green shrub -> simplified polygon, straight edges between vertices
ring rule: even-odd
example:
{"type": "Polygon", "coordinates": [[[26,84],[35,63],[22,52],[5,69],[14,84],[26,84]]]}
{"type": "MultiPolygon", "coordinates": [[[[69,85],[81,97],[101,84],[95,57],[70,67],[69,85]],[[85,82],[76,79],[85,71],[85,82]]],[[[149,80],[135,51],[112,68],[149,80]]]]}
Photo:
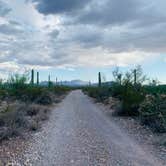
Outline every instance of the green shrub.
{"type": "Polygon", "coordinates": [[[122,115],[133,116],[140,114],[138,110],[140,105],[143,101],[145,97],[145,95],[144,90],[141,85],[137,85],[137,87],[136,87],[133,85],[129,83],[130,84],[124,84],[122,88],[122,93],[120,97],[120,98],[122,102],[122,115]]]}
{"type": "Polygon", "coordinates": [[[50,91],[54,93],[56,95],[63,95],[71,90],[71,88],[70,87],[62,86],[54,86],[50,88],[50,91]]]}
{"type": "Polygon", "coordinates": [[[7,90],[3,89],[0,89],[0,100],[4,100],[8,95],[8,94],[7,90]]]}
{"type": "Polygon", "coordinates": [[[112,85],[110,89],[111,96],[117,98],[121,100],[121,97],[123,96],[121,96],[123,92],[123,86],[115,82],[113,83],[112,84],[112,85]]]}
{"type": "Polygon", "coordinates": [[[22,98],[23,101],[28,101],[33,102],[40,96],[47,91],[46,90],[46,89],[41,87],[35,86],[29,86],[26,88],[22,90],[24,91],[20,91],[21,96],[20,100],[22,98]]]}
{"type": "Polygon", "coordinates": [[[47,92],[43,92],[40,96],[39,95],[35,101],[35,103],[45,105],[49,105],[53,103],[53,95],[49,92],[45,91],[47,92]]]}
{"type": "Polygon", "coordinates": [[[146,78],[143,74],[142,70],[140,66],[137,66],[136,69],[132,70],[124,75],[122,73],[121,74],[117,68],[114,72],[113,70],[113,75],[115,79],[116,82],[112,85],[111,90],[112,95],[113,97],[117,97],[122,103],[122,108],[120,113],[119,111],[119,115],[123,115],[132,116],[138,115],[139,113],[138,108],[139,110],[139,106],[143,101],[145,97],[145,91],[143,85],[142,87],[142,83],[146,80],[146,78]]]}
{"type": "Polygon", "coordinates": [[[105,86],[101,86],[103,87],[87,87],[82,90],[87,93],[89,96],[97,99],[97,101],[102,102],[110,96],[110,91],[109,87],[105,86]]]}
{"type": "Polygon", "coordinates": [[[141,104],[140,109],[140,119],[142,123],[151,127],[154,131],[161,132],[166,132],[166,96],[158,95],[154,96],[152,95],[148,95],[147,97],[146,95],[146,100],[141,104]]]}
{"type": "Polygon", "coordinates": [[[159,85],[155,86],[149,85],[150,86],[147,85],[145,86],[144,86],[147,93],[148,94],[156,95],[157,94],[166,94],[166,85],[159,85]]]}

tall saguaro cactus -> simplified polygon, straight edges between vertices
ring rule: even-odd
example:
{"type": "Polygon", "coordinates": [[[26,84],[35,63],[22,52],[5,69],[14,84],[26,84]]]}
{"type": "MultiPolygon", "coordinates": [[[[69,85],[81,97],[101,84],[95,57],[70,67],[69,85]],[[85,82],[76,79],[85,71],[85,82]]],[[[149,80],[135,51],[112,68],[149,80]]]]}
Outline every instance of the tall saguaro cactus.
{"type": "Polygon", "coordinates": [[[118,74],[118,79],[120,86],[122,83],[122,74],[118,74]]]}
{"type": "Polygon", "coordinates": [[[39,85],[39,72],[37,72],[37,85],[39,85]]]}
{"type": "Polygon", "coordinates": [[[58,78],[56,76],[56,85],[58,85],[58,78]]]}
{"type": "Polygon", "coordinates": [[[48,79],[48,87],[52,86],[51,85],[51,78],[49,74],[48,79]]]}
{"type": "Polygon", "coordinates": [[[91,81],[89,79],[89,86],[91,86],[91,81]]]}
{"type": "Polygon", "coordinates": [[[31,84],[34,85],[34,69],[32,69],[31,72],[31,84]]]}
{"type": "Polygon", "coordinates": [[[138,84],[137,83],[137,70],[135,68],[134,73],[134,85],[138,84]]]}
{"type": "Polygon", "coordinates": [[[99,71],[98,76],[98,86],[101,87],[101,73],[99,71]]]}

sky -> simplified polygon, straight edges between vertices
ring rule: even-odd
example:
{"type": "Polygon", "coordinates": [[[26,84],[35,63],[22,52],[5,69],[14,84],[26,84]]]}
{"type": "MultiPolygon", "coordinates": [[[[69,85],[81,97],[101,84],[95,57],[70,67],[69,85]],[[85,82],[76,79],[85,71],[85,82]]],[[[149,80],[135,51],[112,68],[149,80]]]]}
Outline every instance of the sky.
{"type": "Polygon", "coordinates": [[[14,0],[0,0],[0,78],[6,79],[9,74],[18,73],[23,73],[32,69],[40,72],[40,79],[46,81],[49,73],[54,81],[58,76],[58,80],[66,80],[81,79],[87,81],[91,80],[93,82],[97,82],[97,72],[102,72],[107,81],[112,79],[112,71],[118,66],[124,72],[133,68],[137,65],[142,65],[144,71],[150,78],[154,79],[158,78],[161,83],[166,83],[166,12],[165,8],[166,4],[166,0],[101,0],[14,0]]]}

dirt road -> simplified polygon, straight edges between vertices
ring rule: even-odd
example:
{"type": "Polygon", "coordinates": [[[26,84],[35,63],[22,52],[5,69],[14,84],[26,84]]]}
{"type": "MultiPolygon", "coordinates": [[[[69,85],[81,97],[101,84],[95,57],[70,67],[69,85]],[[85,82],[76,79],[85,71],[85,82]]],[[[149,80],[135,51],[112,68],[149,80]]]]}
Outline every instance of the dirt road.
{"type": "Polygon", "coordinates": [[[88,97],[84,95],[81,91],[74,91],[69,94],[57,108],[53,111],[50,119],[48,123],[43,126],[43,130],[35,134],[31,146],[24,156],[29,160],[25,161],[35,166],[158,166],[163,165],[153,156],[148,152],[143,150],[143,148],[121,128],[109,119],[106,115],[101,112],[97,106],[90,101],[88,97]]]}

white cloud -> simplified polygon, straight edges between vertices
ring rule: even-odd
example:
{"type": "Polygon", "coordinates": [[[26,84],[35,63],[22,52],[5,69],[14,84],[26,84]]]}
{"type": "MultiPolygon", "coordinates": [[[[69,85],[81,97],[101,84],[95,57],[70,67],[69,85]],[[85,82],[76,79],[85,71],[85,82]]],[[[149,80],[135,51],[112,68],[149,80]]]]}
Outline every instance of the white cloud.
{"type": "Polygon", "coordinates": [[[20,69],[19,65],[13,62],[3,62],[5,63],[0,63],[0,70],[4,72],[11,72],[11,70],[14,74],[14,72],[18,72],[20,69]]]}

